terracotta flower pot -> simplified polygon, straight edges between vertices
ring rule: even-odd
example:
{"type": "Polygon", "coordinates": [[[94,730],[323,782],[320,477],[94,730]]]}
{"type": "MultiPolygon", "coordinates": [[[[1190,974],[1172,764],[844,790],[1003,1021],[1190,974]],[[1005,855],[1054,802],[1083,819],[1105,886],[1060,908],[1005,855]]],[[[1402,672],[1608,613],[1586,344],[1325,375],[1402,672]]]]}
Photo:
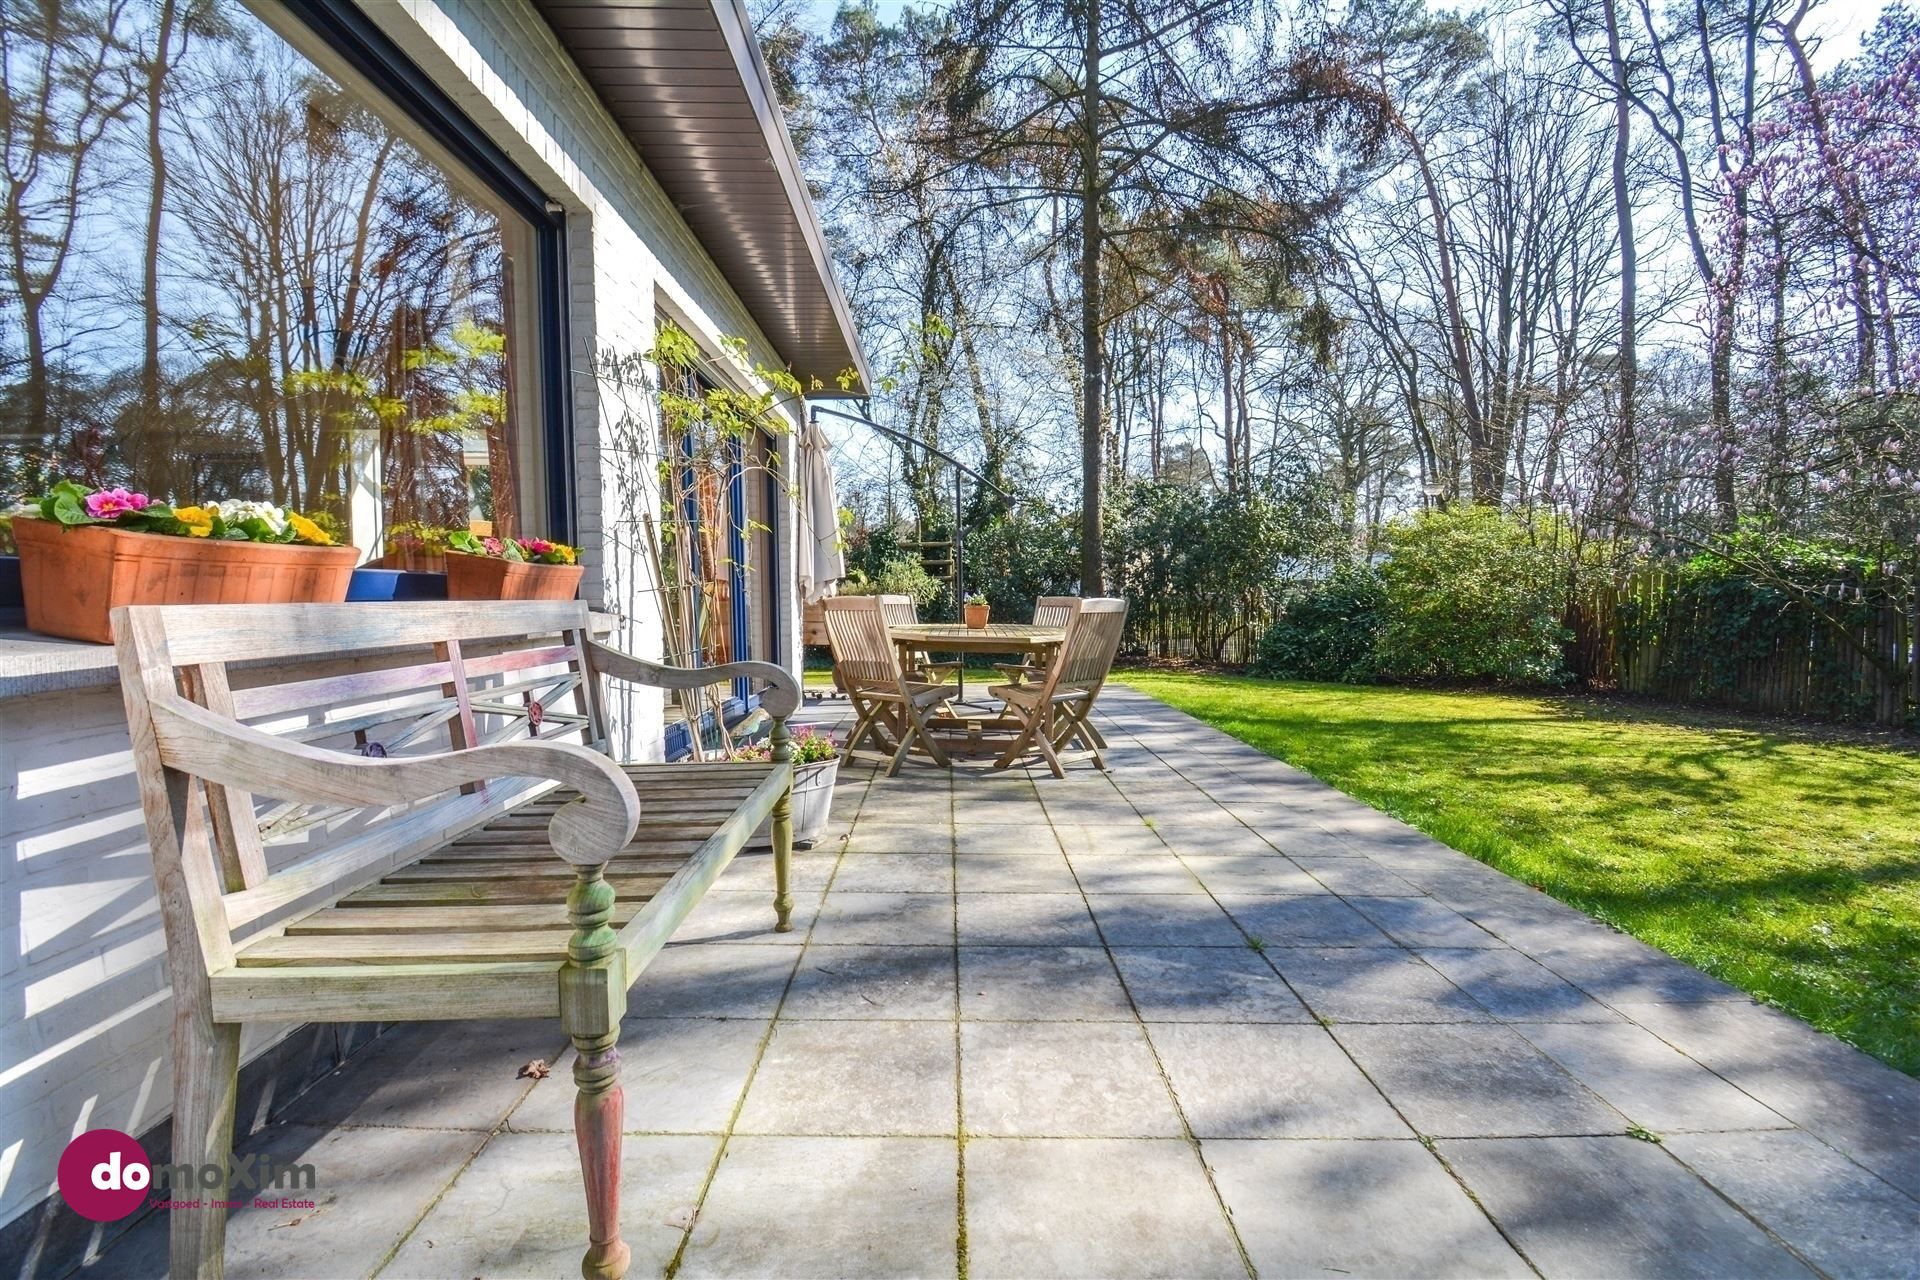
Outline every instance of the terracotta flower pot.
{"type": "Polygon", "coordinates": [[[983,629],[988,625],[990,606],[986,604],[964,604],[963,608],[964,622],[967,627],[973,629],[983,629]]]}
{"type": "Polygon", "coordinates": [[[583,573],[583,565],[546,565],[447,551],[446,556],[448,599],[551,600],[572,600],[577,593],[583,573]]]}
{"type": "Polygon", "coordinates": [[[119,606],[141,604],[242,604],[335,603],[344,601],[359,552],[353,546],[325,547],[167,536],[96,525],[65,527],[42,518],[22,517],[12,523],[20,553],[22,586],[28,628],[40,633],[99,643],[112,642],[109,612],[119,606]]]}

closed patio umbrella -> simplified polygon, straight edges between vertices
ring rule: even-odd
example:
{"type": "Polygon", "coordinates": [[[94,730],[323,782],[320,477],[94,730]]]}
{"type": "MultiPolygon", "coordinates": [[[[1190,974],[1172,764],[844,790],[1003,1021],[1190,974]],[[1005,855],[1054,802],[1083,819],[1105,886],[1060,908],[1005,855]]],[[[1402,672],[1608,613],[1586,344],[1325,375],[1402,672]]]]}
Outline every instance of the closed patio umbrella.
{"type": "Polygon", "coordinates": [[[845,560],[839,543],[838,508],[828,440],[816,420],[809,419],[803,427],[799,449],[801,525],[798,547],[797,577],[803,603],[812,604],[832,594],[835,583],[846,574],[845,560]]]}

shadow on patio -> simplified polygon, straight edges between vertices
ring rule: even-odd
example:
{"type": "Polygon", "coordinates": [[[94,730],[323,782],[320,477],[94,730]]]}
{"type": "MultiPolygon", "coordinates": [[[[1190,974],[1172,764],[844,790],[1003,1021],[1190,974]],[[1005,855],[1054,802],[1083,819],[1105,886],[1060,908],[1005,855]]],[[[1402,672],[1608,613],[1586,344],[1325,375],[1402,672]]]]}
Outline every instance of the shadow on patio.
{"type": "MultiPolygon", "coordinates": [[[[828,838],[796,858],[796,932],[774,934],[768,857],[741,857],[636,987],[622,1043],[628,1129],[623,1223],[636,1275],[957,1275],[981,1276],[1404,1274],[1435,1275],[1887,1275],[1908,1271],[1920,1250],[1920,1084],[1146,697],[1113,688],[1103,704],[1112,773],[1076,768],[1064,779],[910,763],[896,779],[843,769],[828,838]]],[[[571,1128],[569,1060],[557,1025],[403,1025],[275,1114],[247,1149],[315,1166],[314,1208],[254,1208],[234,1217],[229,1275],[558,1276],[576,1272],[585,1218],[571,1128]],[[518,1076],[536,1058],[553,1066],[545,1080],[518,1076]]],[[[149,1215],[82,1274],[161,1275],[165,1222],[149,1215]]],[[[833,720],[842,704],[813,702],[802,719],[833,720]]]]}

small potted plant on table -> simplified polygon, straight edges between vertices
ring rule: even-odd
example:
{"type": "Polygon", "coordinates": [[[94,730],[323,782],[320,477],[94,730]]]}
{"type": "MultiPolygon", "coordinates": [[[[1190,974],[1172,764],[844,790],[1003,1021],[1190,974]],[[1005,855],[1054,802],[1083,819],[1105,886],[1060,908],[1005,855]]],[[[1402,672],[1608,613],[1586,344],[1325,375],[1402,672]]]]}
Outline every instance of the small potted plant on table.
{"type": "MultiPolygon", "coordinates": [[[[807,727],[791,739],[791,758],[795,769],[790,800],[795,847],[809,848],[819,840],[829,820],[840,755],[832,739],[824,734],[807,727]]],[[[766,743],[734,749],[732,759],[744,761],[769,761],[772,749],[766,743]]],[[[772,846],[770,820],[755,833],[749,847],[763,848],[772,846]]]]}
{"type": "Polygon", "coordinates": [[[576,547],[537,538],[522,539],[478,536],[466,530],[450,531],[446,541],[447,594],[449,599],[570,600],[576,596],[583,572],[576,547]]]}
{"type": "Polygon", "coordinates": [[[963,608],[965,626],[971,629],[983,629],[989,624],[989,604],[985,594],[975,593],[966,597],[963,608]]]}
{"type": "Polygon", "coordinates": [[[359,551],[339,544],[316,519],[263,502],[236,500],[177,506],[122,488],[91,490],[63,480],[37,501],[12,514],[12,530],[20,555],[21,587],[29,630],[96,643],[111,643],[110,611],[122,605],[330,603],[344,601],[359,551]]]}

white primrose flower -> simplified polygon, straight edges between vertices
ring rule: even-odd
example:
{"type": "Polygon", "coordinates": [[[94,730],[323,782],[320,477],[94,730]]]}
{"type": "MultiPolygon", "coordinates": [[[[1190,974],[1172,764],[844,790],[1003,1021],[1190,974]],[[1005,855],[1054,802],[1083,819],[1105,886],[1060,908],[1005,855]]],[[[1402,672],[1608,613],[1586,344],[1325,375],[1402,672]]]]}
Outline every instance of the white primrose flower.
{"type": "Polygon", "coordinates": [[[207,509],[218,515],[224,522],[231,525],[251,519],[261,519],[275,535],[286,533],[288,526],[285,510],[270,503],[257,501],[230,499],[209,503],[207,509]]]}

